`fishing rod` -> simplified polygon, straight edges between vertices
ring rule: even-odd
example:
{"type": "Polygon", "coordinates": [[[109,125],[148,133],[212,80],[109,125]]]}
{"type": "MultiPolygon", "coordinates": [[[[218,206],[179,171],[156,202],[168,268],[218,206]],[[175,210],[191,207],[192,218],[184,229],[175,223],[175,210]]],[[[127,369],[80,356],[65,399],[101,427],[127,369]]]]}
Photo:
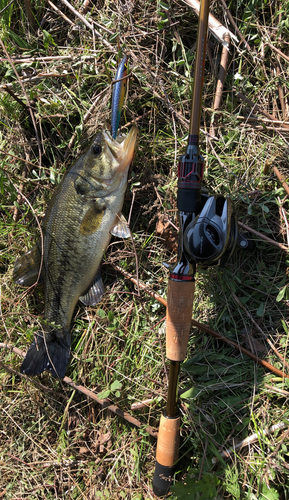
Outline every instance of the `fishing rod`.
{"type": "Polygon", "coordinates": [[[199,134],[205,61],[208,25],[209,7],[209,0],[201,0],[198,29],[196,55],[189,134],[186,154],[180,157],[178,167],[178,179],[177,202],[179,225],[178,254],[177,263],[169,268],[166,321],[166,356],[170,360],[169,377],[166,408],[161,417],[159,428],[156,455],[156,464],[153,482],[153,491],[158,496],[165,496],[169,491],[179,453],[179,440],[180,418],[177,407],[177,392],[180,363],[185,359],[191,324],[192,311],[194,296],[196,264],[187,253],[186,248],[185,235],[191,224],[202,209],[202,201],[201,194],[204,163],[199,151],[199,134]]]}
{"type": "Polygon", "coordinates": [[[153,492],[160,497],[165,496],[169,491],[179,453],[180,436],[179,438],[180,420],[177,404],[177,394],[180,363],[185,360],[189,337],[194,296],[196,265],[206,268],[209,266],[224,265],[231,256],[236,246],[249,251],[254,251],[254,243],[238,232],[238,223],[231,198],[219,194],[209,195],[202,183],[204,162],[199,150],[199,135],[208,24],[209,8],[209,0],[201,0],[199,18],[190,125],[186,153],[180,157],[178,167],[177,203],[179,225],[178,250],[177,262],[169,267],[166,321],[166,356],[170,361],[168,391],[166,408],[161,417],[160,421],[156,453],[156,464],[153,482],[153,492]]]}
{"type": "Polygon", "coordinates": [[[177,262],[169,267],[166,321],[166,356],[170,361],[168,391],[166,408],[160,419],[156,455],[156,464],[153,482],[153,491],[158,496],[165,496],[169,491],[179,453],[179,439],[180,420],[177,404],[177,394],[180,363],[185,360],[189,337],[194,297],[196,265],[206,268],[209,266],[224,265],[231,256],[237,244],[240,248],[254,251],[254,244],[247,239],[245,235],[238,233],[238,223],[231,198],[219,194],[209,195],[207,189],[202,185],[204,162],[199,149],[199,136],[208,25],[209,9],[209,0],[201,0],[199,18],[190,125],[186,153],[180,157],[178,167],[177,203],[179,225],[178,250],[177,262]]]}

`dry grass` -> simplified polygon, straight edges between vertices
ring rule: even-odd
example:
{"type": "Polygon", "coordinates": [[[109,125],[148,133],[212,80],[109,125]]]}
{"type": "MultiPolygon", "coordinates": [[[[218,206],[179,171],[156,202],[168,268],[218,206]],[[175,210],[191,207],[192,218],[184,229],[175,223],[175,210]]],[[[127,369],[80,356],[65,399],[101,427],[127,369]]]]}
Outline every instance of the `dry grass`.
{"type": "MultiPolygon", "coordinates": [[[[114,261],[135,276],[137,259],[140,280],[165,297],[168,277],[162,263],[174,258],[176,235],[165,222],[176,224],[176,164],[186,145],[197,25],[197,17],[185,3],[141,2],[102,2],[88,11],[101,36],[93,39],[91,32],[61,3],[57,6],[72,21],[73,27],[48,5],[35,4],[31,8],[12,4],[0,21],[1,37],[10,58],[44,58],[15,65],[28,97],[18,83],[10,62],[1,62],[0,183],[0,230],[1,312],[0,341],[27,350],[44,309],[41,286],[26,294],[12,283],[14,259],[32,246],[53,189],[99,127],[110,119],[111,84],[121,52],[129,55],[131,77],[122,123],[138,122],[140,135],[124,205],[125,216],[130,213],[134,242],[111,242],[102,271],[107,292],[98,308],[77,306],[74,319],[72,357],[67,375],[97,393],[106,390],[111,400],[124,410],[131,412],[131,403],[153,398],[153,404],[134,413],[145,425],[157,426],[166,395],[164,308],[114,270],[114,261]],[[35,120],[41,152],[41,159],[27,97],[35,120]],[[89,120],[84,117],[96,100],[89,120]]],[[[154,499],[151,488],[155,457],[155,438],[125,422],[47,374],[34,381],[19,376],[20,359],[13,353],[1,348],[0,395],[0,495],[10,500],[49,498],[94,499],[154,499]]],[[[286,429],[265,436],[262,431],[279,422],[288,423],[287,380],[269,373],[236,350],[192,328],[187,359],[181,372],[182,449],[174,495],[179,498],[189,490],[192,498],[288,499],[288,434],[286,429]],[[223,449],[257,431],[259,440],[226,458],[221,456],[223,449]],[[182,482],[187,472],[186,488],[182,482]]],[[[256,0],[249,3],[232,1],[227,5],[251,48],[249,52],[242,44],[231,47],[221,111],[214,116],[216,140],[202,133],[202,152],[206,162],[205,183],[210,191],[232,196],[240,221],[279,242],[288,245],[287,196],[271,168],[275,165],[287,179],[289,135],[285,124],[273,131],[271,121],[235,94],[239,92],[281,121],[288,120],[287,78],[288,62],[263,43],[270,41],[286,53],[287,6],[256,0]]],[[[237,250],[224,269],[198,270],[194,316],[281,369],[286,368],[267,343],[264,334],[285,359],[288,351],[288,254],[254,237],[256,248],[254,255],[237,250]]],[[[221,52],[219,43],[209,34],[201,130],[209,132],[213,114],[212,107],[221,52]]],[[[228,20],[218,2],[212,2],[211,12],[225,25],[228,20]]],[[[73,6],[81,11],[81,3],[73,6]]]]}

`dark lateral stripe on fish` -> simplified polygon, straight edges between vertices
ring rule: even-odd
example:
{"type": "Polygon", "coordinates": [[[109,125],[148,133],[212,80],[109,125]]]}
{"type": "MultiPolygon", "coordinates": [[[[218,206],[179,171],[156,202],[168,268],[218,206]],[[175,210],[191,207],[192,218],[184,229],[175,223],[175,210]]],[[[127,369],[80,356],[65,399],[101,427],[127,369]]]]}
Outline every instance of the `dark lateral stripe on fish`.
{"type": "MultiPolygon", "coordinates": [[[[112,103],[111,108],[112,112],[111,125],[111,134],[114,139],[116,138],[117,132],[119,125],[124,98],[127,81],[127,78],[118,82],[113,85],[112,96],[112,103]]],[[[119,65],[117,70],[115,79],[118,80],[126,76],[127,76],[127,60],[128,60],[127,56],[124,56],[119,65]]]]}

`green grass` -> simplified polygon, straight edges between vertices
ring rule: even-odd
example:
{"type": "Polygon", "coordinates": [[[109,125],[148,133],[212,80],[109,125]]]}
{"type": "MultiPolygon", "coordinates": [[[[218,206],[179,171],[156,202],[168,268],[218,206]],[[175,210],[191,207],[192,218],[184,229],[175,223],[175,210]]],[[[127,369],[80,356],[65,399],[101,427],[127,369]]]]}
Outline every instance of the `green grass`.
{"type": "MultiPolygon", "coordinates": [[[[103,38],[96,38],[62,5],[57,5],[78,28],[73,28],[46,4],[33,3],[32,11],[14,2],[1,18],[0,35],[11,58],[52,56],[56,59],[14,63],[21,79],[32,73],[32,80],[24,84],[34,114],[42,149],[42,164],[25,96],[8,61],[0,64],[0,247],[1,303],[0,341],[27,351],[43,313],[44,301],[41,286],[27,293],[12,282],[12,272],[16,258],[32,247],[53,190],[76,157],[83,151],[99,127],[110,120],[111,85],[120,52],[129,55],[131,78],[121,124],[138,119],[139,139],[123,210],[127,217],[131,210],[131,226],[135,243],[113,240],[105,256],[102,274],[107,291],[98,307],[76,306],[73,327],[72,354],[67,376],[134,415],[144,424],[140,430],[47,374],[31,380],[19,376],[20,358],[8,350],[0,349],[0,465],[0,494],[7,500],[24,498],[118,499],[153,499],[152,484],[155,462],[156,441],[143,430],[148,425],[157,428],[166,399],[168,363],[165,359],[165,308],[113,269],[114,262],[135,276],[138,262],[139,279],[162,296],[167,296],[167,272],[162,263],[174,258],[175,250],[169,245],[174,235],[161,234],[158,223],[165,215],[176,225],[176,177],[178,156],[184,152],[187,138],[196,37],[197,17],[181,0],[172,4],[145,2],[114,3],[103,0],[88,16],[113,33],[98,28],[103,38]],[[131,405],[151,398],[152,404],[133,412],[131,405]],[[98,95],[99,100],[88,121],[83,119],[98,95]],[[102,39],[112,44],[116,52],[110,52],[102,39]],[[33,212],[17,190],[29,200],[33,212]],[[69,150],[68,143],[75,132],[75,139],[69,150]],[[33,71],[42,78],[33,80],[33,71]],[[3,90],[7,84],[12,93],[3,90]]],[[[181,449],[172,498],[221,499],[288,499],[288,427],[268,435],[263,431],[278,423],[289,424],[288,401],[289,384],[228,345],[192,327],[186,360],[182,365],[180,377],[181,449]],[[226,457],[222,452],[255,432],[258,439],[226,457]]],[[[215,141],[201,133],[201,148],[206,165],[204,182],[209,191],[231,196],[240,221],[280,243],[287,244],[288,200],[271,167],[276,166],[288,180],[288,131],[273,131],[257,110],[258,121],[252,121],[252,108],[236,97],[236,90],[271,114],[275,111],[278,120],[289,119],[283,114],[278,85],[282,86],[286,107],[288,63],[266,45],[262,59],[262,44],[269,40],[286,54],[288,3],[230,0],[227,5],[252,50],[247,52],[242,44],[231,48],[221,111],[215,115],[215,141]]],[[[265,335],[286,360],[288,349],[288,254],[252,235],[256,248],[253,254],[237,249],[225,268],[198,269],[193,317],[250,350],[256,348],[258,356],[282,370],[284,365],[267,343],[265,335]]],[[[208,43],[213,67],[207,57],[201,129],[209,131],[216,83],[215,65],[218,69],[222,50],[211,34],[208,43]]],[[[225,25],[224,11],[218,2],[211,2],[211,12],[225,25]]],[[[81,2],[73,6],[80,11],[81,2]]]]}

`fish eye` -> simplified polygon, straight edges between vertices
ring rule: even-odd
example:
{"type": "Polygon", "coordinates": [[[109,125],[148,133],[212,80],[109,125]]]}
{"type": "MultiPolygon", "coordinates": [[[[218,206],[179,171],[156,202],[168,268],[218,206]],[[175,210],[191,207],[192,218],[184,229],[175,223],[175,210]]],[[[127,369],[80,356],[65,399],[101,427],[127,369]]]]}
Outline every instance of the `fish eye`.
{"type": "Polygon", "coordinates": [[[102,151],[102,149],[101,145],[97,144],[93,144],[95,145],[92,145],[92,151],[95,155],[99,156],[102,151]]]}

